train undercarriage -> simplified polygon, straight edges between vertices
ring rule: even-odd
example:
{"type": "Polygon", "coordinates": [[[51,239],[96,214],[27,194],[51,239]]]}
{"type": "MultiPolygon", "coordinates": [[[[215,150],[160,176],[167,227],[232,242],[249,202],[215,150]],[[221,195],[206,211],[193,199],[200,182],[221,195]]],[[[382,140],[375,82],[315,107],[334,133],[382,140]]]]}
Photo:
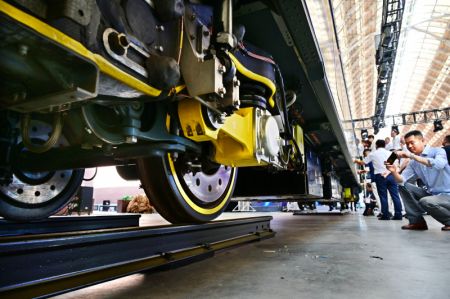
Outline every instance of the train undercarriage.
{"type": "Polygon", "coordinates": [[[341,140],[342,132],[335,128],[337,119],[324,101],[330,101],[329,94],[322,95],[317,91],[327,84],[320,67],[320,57],[313,43],[304,42],[311,36],[300,36],[293,26],[294,14],[300,19],[296,27],[309,23],[298,11],[288,9],[296,1],[146,1],[142,0],[126,1],[29,1],[0,1],[0,216],[17,221],[31,221],[45,218],[55,213],[74,196],[82,182],[85,168],[116,165],[120,175],[127,179],[139,179],[144,190],[160,214],[172,223],[197,223],[206,222],[220,215],[233,195],[312,193],[308,180],[327,185],[322,196],[331,196],[330,173],[335,173],[342,186],[355,186],[355,178],[349,166],[348,152],[341,140]],[[312,156],[323,165],[309,173],[314,163],[307,162],[312,156]],[[314,48],[316,52],[309,53],[301,47],[314,48]]]}

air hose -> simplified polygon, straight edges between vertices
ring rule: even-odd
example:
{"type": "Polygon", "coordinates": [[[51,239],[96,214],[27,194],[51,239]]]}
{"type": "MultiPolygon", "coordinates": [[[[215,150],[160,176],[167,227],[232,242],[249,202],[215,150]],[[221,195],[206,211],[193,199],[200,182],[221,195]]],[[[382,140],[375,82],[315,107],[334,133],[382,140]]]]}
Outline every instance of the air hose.
{"type": "Polygon", "coordinates": [[[49,150],[56,144],[59,139],[61,135],[62,129],[62,120],[61,113],[55,113],[53,120],[53,130],[48,140],[41,144],[32,143],[29,132],[30,130],[31,117],[29,113],[22,115],[21,122],[21,126],[22,140],[25,147],[30,151],[36,153],[43,153],[49,150]]]}

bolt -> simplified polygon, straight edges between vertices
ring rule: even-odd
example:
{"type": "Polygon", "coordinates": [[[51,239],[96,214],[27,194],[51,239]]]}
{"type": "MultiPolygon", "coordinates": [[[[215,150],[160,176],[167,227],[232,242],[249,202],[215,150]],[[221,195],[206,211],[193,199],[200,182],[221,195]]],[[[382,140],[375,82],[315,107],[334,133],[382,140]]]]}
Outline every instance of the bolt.
{"type": "Polygon", "coordinates": [[[132,104],[132,109],[136,110],[140,110],[141,108],[141,104],[138,102],[132,104]]]}
{"type": "Polygon", "coordinates": [[[88,134],[92,134],[92,130],[90,128],[86,127],[85,128],[85,129],[88,134]]]}
{"type": "Polygon", "coordinates": [[[28,46],[24,45],[20,45],[19,48],[19,54],[23,56],[26,56],[28,52],[29,49],[28,46]]]}
{"type": "Polygon", "coordinates": [[[239,87],[240,85],[240,81],[235,77],[233,80],[234,87],[239,87]]]}
{"type": "Polygon", "coordinates": [[[160,52],[163,52],[164,50],[163,46],[156,46],[154,47],[155,49],[156,50],[160,52]]]}
{"type": "Polygon", "coordinates": [[[209,30],[205,30],[204,32],[203,30],[203,35],[206,37],[208,37],[210,34],[209,30]]]}
{"type": "Polygon", "coordinates": [[[239,107],[240,103],[240,102],[238,99],[233,101],[233,104],[235,107],[239,107]]]}
{"type": "Polygon", "coordinates": [[[156,30],[159,31],[163,32],[165,29],[163,25],[156,25],[156,30]]]}
{"type": "Polygon", "coordinates": [[[221,97],[222,96],[226,93],[226,89],[223,87],[219,87],[218,89],[218,93],[221,97]]]}
{"type": "Polygon", "coordinates": [[[173,152],[172,154],[171,152],[171,157],[174,162],[177,160],[179,155],[178,156],[178,152],[173,152]]]}
{"type": "Polygon", "coordinates": [[[191,127],[191,126],[188,125],[186,128],[186,132],[188,136],[193,136],[193,131],[191,127]]]}
{"type": "Polygon", "coordinates": [[[137,137],[135,136],[126,136],[125,142],[129,144],[132,144],[137,143],[137,137]]]}
{"type": "Polygon", "coordinates": [[[226,119],[226,118],[225,114],[219,114],[221,115],[217,115],[216,120],[219,124],[224,124],[226,119]]]}
{"type": "Polygon", "coordinates": [[[221,74],[225,73],[226,69],[227,68],[223,65],[220,65],[218,68],[218,72],[221,74]]]}

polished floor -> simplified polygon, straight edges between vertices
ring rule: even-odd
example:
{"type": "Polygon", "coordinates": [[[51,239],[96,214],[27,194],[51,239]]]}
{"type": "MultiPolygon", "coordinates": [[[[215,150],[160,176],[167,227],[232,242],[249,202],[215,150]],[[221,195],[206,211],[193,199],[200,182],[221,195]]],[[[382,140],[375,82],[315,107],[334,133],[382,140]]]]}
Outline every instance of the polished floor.
{"type": "MultiPolygon", "coordinates": [[[[133,275],[61,295],[57,298],[245,298],[435,298],[450,298],[450,232],[443,232],[439,223],[427,216],[429,231],[403,231],[399,228],[407,221],[380,221],[373,217],[363,217],[360,212],[341,216],[335,215],[306,215],[297,216],[290,213],[275,212],[271,213],[224,213],[220,219],[249,216],[273,215],[272,227],[277,233],[274,238],[217,253],[214,257],[185,266],[170,270],[138,274],[133,275]]],[[[162,224],[166,222],[157,215],[145,215],[142,219],[143,224],[162,224]]]]}

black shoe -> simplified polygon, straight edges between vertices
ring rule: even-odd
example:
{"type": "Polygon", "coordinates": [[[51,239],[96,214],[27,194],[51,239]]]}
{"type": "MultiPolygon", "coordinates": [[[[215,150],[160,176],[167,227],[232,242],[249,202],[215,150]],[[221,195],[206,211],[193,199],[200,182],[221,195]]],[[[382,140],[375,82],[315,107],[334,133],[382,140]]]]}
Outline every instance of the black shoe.
{"type": "Polygon", "coordinates": [[[391,218],[387,217],[380,217],[377,219],[382,220],[391,220],[391,218]]]}
{"type": "Polygon", "coordinates": [[[393,220],[402,220],[402,216],[395,216],[389,219],[393,220]]]}

